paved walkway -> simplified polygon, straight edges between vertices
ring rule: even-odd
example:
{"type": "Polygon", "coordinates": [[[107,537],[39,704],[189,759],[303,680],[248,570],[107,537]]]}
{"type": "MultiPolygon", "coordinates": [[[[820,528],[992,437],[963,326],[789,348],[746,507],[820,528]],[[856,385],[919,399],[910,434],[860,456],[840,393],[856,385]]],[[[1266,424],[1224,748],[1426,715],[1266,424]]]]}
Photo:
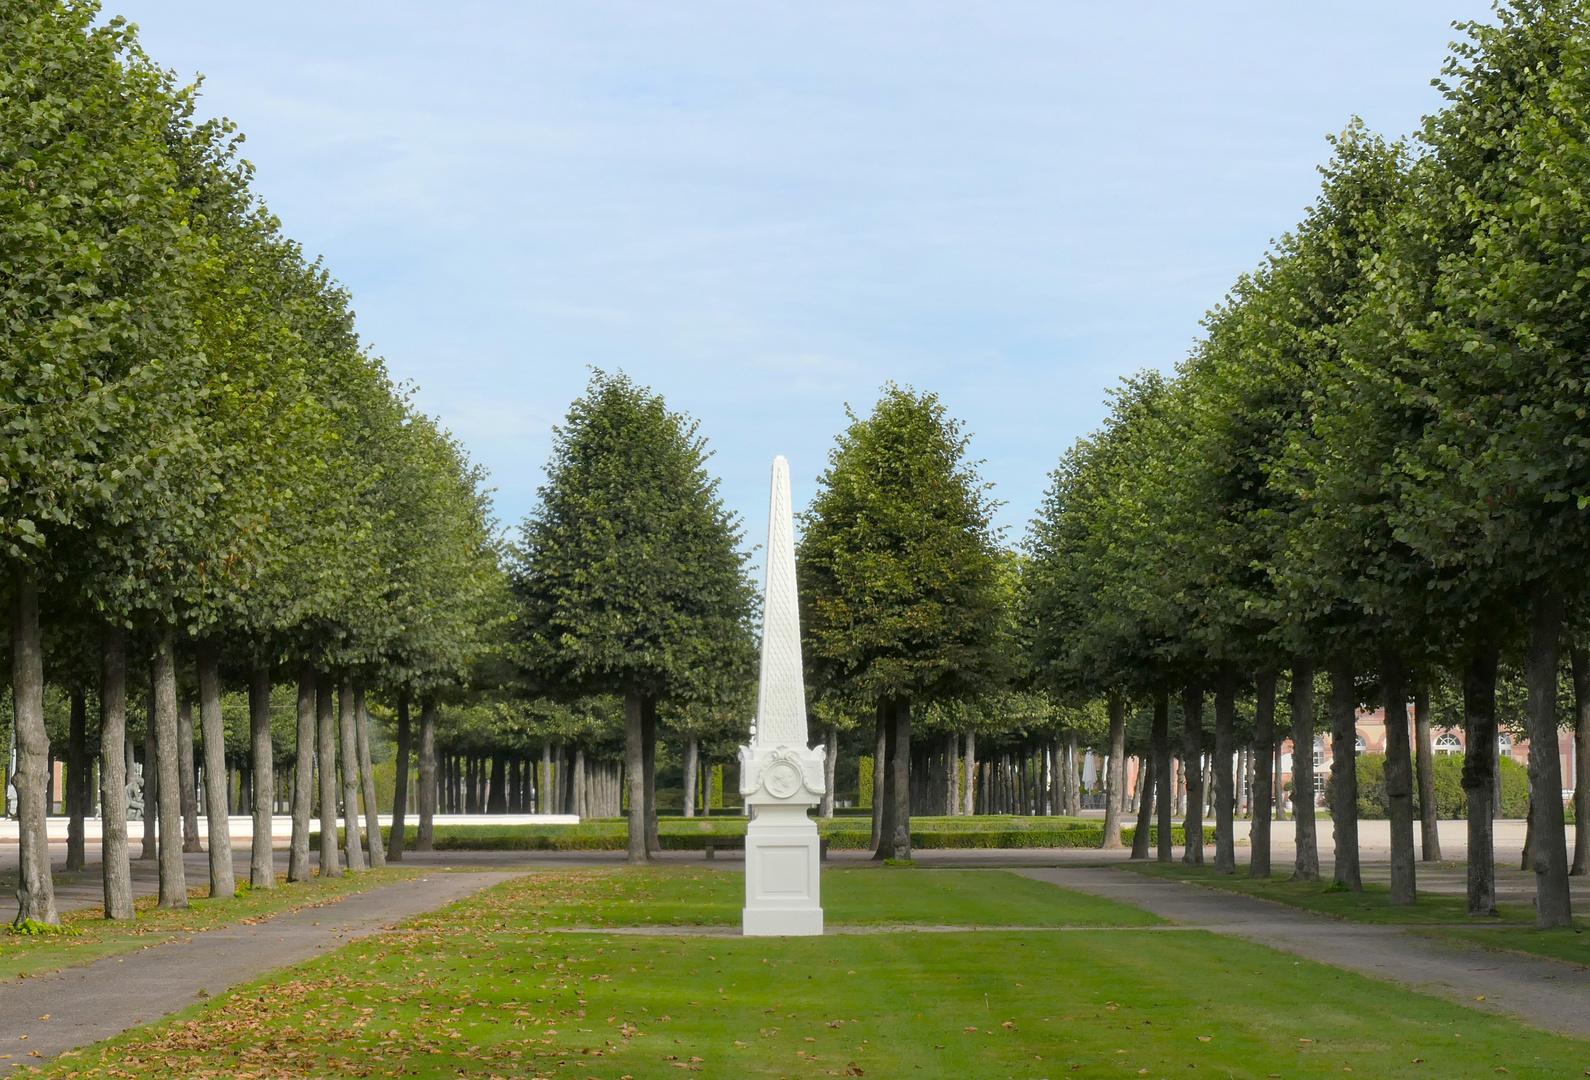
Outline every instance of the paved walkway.
{"type": "Polygon", "coordinates": [[[1130,904],[1175,921],[1242,938],[1329,965],[1395,982],[1469,1006],[1510,1016],[1536,1027],[1581,1038],[1590,1038],[1590,969],[1550,960],[1462,947],[1421,938],[1397,926],[1344,922],[1231,892],[1158,879],[1112,867],[1018,869],[1025,876],[1130,904]]]}
{"type": "Polygon", "coordinates": [[[359,938],[391,927],[397,921],[430,911],[515,876],[511,872],[445,873],[404,881],[281,916],[254,926],[236,926],[194,934],[187,939],[35,978],[0,983],[0,1054],[11,1054],[0,1066],[33,1064],[178,1011],[198,1001],[201,990],[213,996],[269,970],[306,960],[359,938]]]}

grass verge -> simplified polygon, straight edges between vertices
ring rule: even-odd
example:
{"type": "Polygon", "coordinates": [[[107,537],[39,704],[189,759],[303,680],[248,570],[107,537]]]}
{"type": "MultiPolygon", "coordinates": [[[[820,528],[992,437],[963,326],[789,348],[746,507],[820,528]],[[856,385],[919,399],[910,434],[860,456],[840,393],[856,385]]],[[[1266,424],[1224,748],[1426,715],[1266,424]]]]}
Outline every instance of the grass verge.
{"type": "Polygon", "coordinates": [[[1454,926],[1449,928],[1429,929],[1420,928],[1416,932],[1422,936],[1487,950],[1522,953],[1583,966],[1590,966],[1590,930],[1577,928],[1544,930],[1531,927],[1497,926],[1469,928],[1454,926]]]}
{"type": "MultiPolygon", "coordinates": [[[[1147,876],[1190,883],[1268,900],[1320,914],[1351,921],[1386,924],[1448,923],[1458,925],[1476,922],[1467,914],[1465,898],[1421,893],[1416,906],[1392,906],[1388,886],[1367,883],[1361,892],[1343,891],[1329,882],[1301,882],[1277,875],[1268,880],[1248,878],[1244,867],[1233,875],[1218,875],[1211,867],[1191,868],[1180,864],[1122,863],[1122,867],[1147,876]]],[[[1534,921],[1534,910],[1530,904],[1510,903],[1498,905],[1501,924],[1528,924],[1534,921]]],[[[1487,920],[1488,925],[1496,925],[1498,920],[1487,920]]]]}
{"type": "MultiPolygon", "coordinates": [[[[1094,819],[992,815],[978,816],[913,817],[912,846],[925,850],[954,849],[1087,848],[1101,845],[1102,823],[1094,819]]],[[[591,819],[575,824],[438,825],[435,830],[435,850],[623,850],[627,841],[627,822],[622,819],[591,819]]],[[[702,850],[710,840],[745,836],[746,818],[732,817],[659,819],[659,840],[664,850],[702,850]]],[[[839,817],[818,820],[819,834],[828,839],[832,850],[867,850],[870,846],[870,819],[862,817],[839,817]]],[[[1130,845],[1136,829],[1129,826],[1123,829],[1124,842],[1130,845]]],[[[1184,833],[1179,826],[1174,831],[1174,843],[1184,843],[1184,833]]],[[[1213,843],[1213,826],[1206,830],[1206,841],[1213,843]]],[[[411,846],[417,838],[411,825],[408,840],[411,846]]],[[[311,844],[317,843],[317,833],[311,835],[311,844]]]]}
{"type": "Polygon", "coordinates": [[[551,910],[566,911],[586,900],[616,906],[586,871],[519,879],[194,1007],[168,1021],[59,1060],[43,1070],[46,1077],[90,1078],[403,1076],[432,1080],[518,1076],[645,1080],[689,1073],[732,1078],[1121,1076],[1250,1078],[1340,1075],[1345,1070],[1379,1078],[1527,1077],[1580,1075],[1590,1053],[1583,1042],[1532,1031],[1507,1020],[1206,931],[1109,930],[900,933],[780,939],[641,938],[550,931],[546,890],[567,887],[571,894],[551,910]]]}
{"type": "Polygon", "coordinates": [[[22,935],[0,928],[0,979],[25,978],[71,966],[85,965],[101,958],[163,944],[186,934],[236,924],[263,922],[271,916],[337,900],[397,881],[438,871],[395,867],[322,881],[318,876],[307,882],[287,884],[281,874],[274,890],[242,890],[238,898],[210,901],[208,884],[189,888],[190,905],[186,910],[157,909],[155,896],[140,897],[135,901],[136,917],[133,921],[104,920],[102,906],[63,913],[61,932],[22,935]]]}
{"type": "MultiPolygon", "coordinates": [[[[1139,926],[1160,924],[1165,921],[1140,909],[1002,871],[909,869],[832,869],[822,872],[822,897],[827,925],[881,926],[898,924],[948,926],[1139,926]]],[[[536,929],[654,926],[739,926],[745,893],[743,873],[691,868],[652,868],[574,872],[537,872],[509,882],[478,902],[499,907],[505,920],[523,922],[532,910],[536,929]]]]}

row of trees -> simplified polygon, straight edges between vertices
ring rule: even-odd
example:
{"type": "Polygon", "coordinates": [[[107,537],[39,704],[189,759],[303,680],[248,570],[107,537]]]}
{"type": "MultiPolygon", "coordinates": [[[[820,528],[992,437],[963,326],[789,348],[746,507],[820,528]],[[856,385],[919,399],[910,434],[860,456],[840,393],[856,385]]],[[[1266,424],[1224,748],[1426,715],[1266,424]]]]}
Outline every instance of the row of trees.
{"type": "MultiPolygon", "coordinates": [[[[1448,68],[1447,104],[1408,145],[1348,128],[1308,217],[1210,316],[1207,335],[1173,378],[1147,374],[1123,384],[1106,427],[1068,452],[1020,554],[1004,551],[965,436],[935,397],[892,386],[839,436],[803,524],[798,566],[812,714],[832,747],[847,730],[872,751],[877,856],[909,857],[911,806],[931,801],[911,762],[943,780],[942,803],[964,809],[978,736],[1018,763],[1040,746],[1070,774],[1083,744],[1108,757],[1105,844],[1120,843],[1125,754],[1146,751],[1151,777],[1170,778],[1175,734],[1188,787],[1188,860],[1202,861],[1202,759],[1212,760],[1218,868],[1234,869],[1232,757],[1249,711],[1254,758],[1274,753],[1277,699],[1286,696],[1295,746],[1313,747],[1318,679],[1336,746],[1337,878],[1356,888],[1354,723],[1361,704],[1387,702],[1394,897],[1414,899],[1410,744],[1405,703],[1418,689],[1462,682],[1474,910],[1494,907],[1489,828],[1496,772],[1496,673],[1514,663],[1528,686],[1533,828],[1543,924],[1567,918],[1567,869],[1555,739],[1559,641],[1576,627],[1589,493],[1580,308],[1586,4],[1509,0],[1494,27],[1474,26],[1448,68]]],[[[151,777],[162,837],[178,836],[178,666],[191,665],[209,778],[225,777],[219,699],[228,683],[249,690],[254,776],[275,775],[267,702],[273,678],[297,680],[291,876],[308,874],[308,821],[318,765],[324,872],[336,872],[336,811],[374,810],[359,751],[362,693],[392,708],[401,777],[409,775],[411,706],[419,705],[422,821],[440,789],[528,801],[535,749],[606,758],[622,744],[632,860],[655,850],[658,725],[678,733],[688,792],[697,791],[704,749],[735,743],[752,711],[756,609],[739,522],[722,505],[697,426],[621,374],[597,373],[558,431],[538,507],[499,553],[478,475],[455,443],[415,409],[353,335],[348,299],[254,198],[230,127],[193,120],[194,96],[151,63],[119,21],[97,26],[91,5],[0,3],[0,244],[5,245],[0,412],[8,434],[0,526],[7,571],[23,861],[21,918],[54,919],[43,830],[44,678],[100,709],[107,913],[130,912],[122,802],[129,655],[148,665],[151,777]],[[437,718],[444,697],[462,722],[440,733],[451,767],[437,784],[437,718]]],[[[1254,874],[1268,874],[1269,769],[1255,770],[1254,874]]],[[[184,903],[180,856],[162,841],[162,902],[184,903]]],[[[1298,875],[1319,873],[1311,815],[1298,816],[1298,875]]],[[[211,828],[213,887],[230,892],[224,821],[211,828]]],[[[1158,783],[1160,858],[1170,856],[1169,783],[1158,783]]],[[[268,833],[255,833],[256,884],[270,885],[268,833]]],[[[407,784],[398,783],[394,850],[400,851],[407,784]]],[[[1297,789],[1312,790],[1307,750],[1295,757],[1297,789]]],[[[268,828],[268,800],[256,795],[256,830],[268,828]]]]}
{"type": "MultiPolygon", "coordinates": [[[[657,847],[655,776],[659,714],[682,742],[687,800],[696,792],[702,742],[740,742],[754,708],[755,604],[739,523],[723,508],[696,425],[626,377],[598,372],[559,430],[538,509],[525,521],[511,567],[515,612],[512,656],[521,695],[577,701],[603,695],[624,702],[630,860],[644,862],[657,847]]],[[[864,715],[874,719],[876,750],[878,854],[909,855],[912,709],[970,701],[1005,685],[1004,647],[1014,576],[989,523],[991,499],[965,459],[966,441],[935,398],[890,386],[868,418],[853,417],[820,480],[820,495],[805,516],[798,561],[805,642],[815,715],[831,746],[864,715]]],[[[833,753],[825,812],[832,812],[833,753]]]]}
{"type": "MultiPolygon", "coordinates": [[[[356,338],[347,294],[289,238],[255,196],[231,126],[195,119],[195,95],[141,53],[131,28],[89,3],[4,1],[0,3],[0,331],[0,542],[11,618],[10,659],[22,852],[18,921],[57,922],[44,823],[46,680],[99,709],[106,915],[132,916],[125,815],[128,694],[147,688],[150,735],[144,763],[159,833],[160,903],[183,907],[178,730],[178,668],[189,665],[204,740],[213,896],[233,894],[220,697],[227,684],[248,688],[254,776],[274,777],[269,709],[271,681],[285,675],[298,683],[291,877],[307,877],[312,774],[318,764],[324,873],[337,873],[336,807],[347,810],[350,864],[361,864],[356,817],[361,796],[372,812],[363,694],[390,697],[405,728],[411,700],[433,718],[436,698],[460,680],[502,607],[493,536],[479,476],[455,442],[413,406],[356,338]]],[[[269,837],[271,784],[255,783],[254,886],[273,887],[269,837]]],[[[371,830],[370,857],[380,858],[379,833],[371,830]]]]}
{"type": "MultiPolygon", "coordinates": [[[[1180,697],[1189,749],[1199,739],[1204,702],[1213,694],[1217,868],[1234,869],[1230,807],[1235,701],[1254,698],[1256,754],[1273,748],[1277,695],[1287,696],[1294,746],[1313,746],[1315,672],[1327,675],[1337,880],[1357,889],[1354,719],[1362,704],[1385,704],[1389,747],[1383,775],[1391,825],[1393,902],[1414,902],[1414,782],[1406,702],[1430,685],[1461,684],[1469,831],[1469,909],[1494,912],[1491,819],[1497,770],[1496,690],[1499,665],[1516,665],[1527,683],[1531,848],[1541,926],[1568,924],[1568,873],[1558,748],[1558,684],[1564,641],[1578,641],[1590,529],[1590,448],[1584,242],[1590,223],[1581,195],[1590,176],[1590,4],[1557,0],[1506,0],[1492,25],[1471,24],[1444,70],[1444,104],[1409,142],[1386,142],[1355,123],[1339,137],[1316,205],[1209,317],[1206,336],[1171,379],[1146,373],[1121,385],[1107,425],[1067,454],[1029,538],[1028,630],[1035,669],[1058,693],[1108,697],[1117,754],[1123,702],[1134,697],[1153,701],[1155,771],[1167,776],[1169,699],[1180,697]]],[[[1310,880],[1320,872],[1312,817],[1298,816],[1296,876],[1310,880]]],[[[1268,830],[1255,826],[1252,874],[1269,875],[1268,830]]],[[[1162,859],[1169,858],[1170,813],[1163,792],[1158,804],[1162,859]]],[[[1188,818],[1189,862],[1202,862],[1197,813],[1188,818]]],[[[1307,750],[1295,756],[1295,784],[1312,787],[1307,750]]],[[[1189,788],[1204,783],[1189,752],[1189,788]]]]}

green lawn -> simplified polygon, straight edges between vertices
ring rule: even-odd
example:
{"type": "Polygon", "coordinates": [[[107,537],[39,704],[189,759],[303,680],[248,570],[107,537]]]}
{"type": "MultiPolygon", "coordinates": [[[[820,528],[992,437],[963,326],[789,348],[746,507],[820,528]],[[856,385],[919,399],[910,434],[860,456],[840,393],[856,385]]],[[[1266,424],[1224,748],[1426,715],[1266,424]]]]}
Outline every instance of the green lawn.
{"type": "MultiPolygon", "coordinates": [[[[822,877],[823,901],[827,925],[1078,926],[1137,926],[1157,924],[1164,921],[1139,909],[1002,871],[865,868],[824,870],[822,877]]],[[[744,899],[744,878],[741,872],[691,868],[536,872],[498,888],[477,903],[501,907],[505,919],[530,922],[540,927],[679,926],[739,926],[744,899]]]]}
{"type": "Polygon", "coordinates": [[[161,944],[182,935],[323,903],[405,878],[438,872],[417,869],[393,868],[322,881],[317,877],[308,882],[287,884],[282,874],[275,890],[248,891],[232,900],[208,900],[208,885],[189,888],[190,908],[183,910],[157,909],[155,896],[140,897],[135,903],[137,918],[129,923],[104,920],[101,906],[64,913],[62,917],[64,933],[33,935],[16,934],[0,926],[0,980],[28,977],[65,967],[83,965],[104,957],[161,944]]]}
{"type": "MultiPolygon", "coordinates": [[[[424,1078],[556,1077],[645,1080],[693,1072],[712,1077],[819,1078],[833,1076],[956,1078],[1340,1076],[1445,1078],[1579,1076],[1590,1062],[1590,1044],[1532,1031],[1512,1022],[1209,932],[1142,928],[934,933],[906,932],[782,939],[644,936],[552,931],[583,905],[597,919],[628,915],[639,894],[605,890],[600,879],[650,881],[648,898],[700,898],[717,888],[690,871],[540,873],[497,888],[202,1004],[169,1021],[53,1063],[43,1075],[59,1078],[402,1076],[424,1078]],[[666,883],[672,873],[693,882],[700,892],[666,883]]],[[[856,911],[903,904],[900,916],[937,922],[934,872],[854,874],[856,911]]],[[[957,910],[998,917],[995,893],[958,889],[957,910]]]]}
{"type": "Polygon", "coordinates": [[[1530,927],[1496,926],[1492,928],[1480,927],[1455,927],[1417,931],[1423,936],[1488,949],[1525,953],[1590,967],[1590,929],[1561,929],[1543,930],[1530,927]]]}
{"type": "MultiPolygon", "coordinates": [[[[1367,883],[1361,892],[1340,891],[1331,881],[1301,882],[1290,880],[1290,873],[1278,874],[1267,881],[1248,878],[1244,866],[1234,875],[1218,875],[1211,867],[1191,868],[1178,864],[1138,863],[1121,864],[1123,868],[1150,876],[1185,882],[1240,893],[1347,920],[1377,923],[1473,923],[1464,898],[1421,893],[1415,906],[1392,906],[1388,886],[1367,883]]],[[[1532,904],[1498,904],[1501,923],[1532,924],[1535,917],[1532,904]]],[[[1496,925],[1497,920],[1487,920],[1488,925],[1496,925]]]]}

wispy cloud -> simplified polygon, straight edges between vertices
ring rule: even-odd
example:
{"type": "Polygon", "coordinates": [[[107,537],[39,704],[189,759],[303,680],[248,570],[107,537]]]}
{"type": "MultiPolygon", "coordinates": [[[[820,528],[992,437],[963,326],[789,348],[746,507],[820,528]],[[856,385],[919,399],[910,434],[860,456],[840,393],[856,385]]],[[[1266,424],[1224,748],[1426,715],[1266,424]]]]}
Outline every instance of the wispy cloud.
{"type": "Polygon", "coordinates": [[[1404,132],[1439,103],[1430,86],[1457,18],[1486,16],[1483,0],[1344,1],[1326,5],[1150,0],[1129,5],[1023,0],[911,3],[589,0],[576,4],[370,2],[219,5],[190,0],[127,0],[111,7],[142,25],[146,47],[164,65],[208,74],[204,107],[240,121],[261,191],[300,239],[354,291],[362,334],[494,473],[501,515],[512,522],[529,509],[555,424],[594,366],[627,369],[703,421],[729,502],[759,522],[770,457],[790,456],[798,501],[808,496],[849,403],[864,410],[885,379],[937,390],[968,426],[1018,533],[1061,450],[1101,418],[1105,383],[1140,366],[1168,367],[1186,353],[1203,313],[1312,200],[1327,135],[1356,113],[1381,130],[1404,132]]]}

